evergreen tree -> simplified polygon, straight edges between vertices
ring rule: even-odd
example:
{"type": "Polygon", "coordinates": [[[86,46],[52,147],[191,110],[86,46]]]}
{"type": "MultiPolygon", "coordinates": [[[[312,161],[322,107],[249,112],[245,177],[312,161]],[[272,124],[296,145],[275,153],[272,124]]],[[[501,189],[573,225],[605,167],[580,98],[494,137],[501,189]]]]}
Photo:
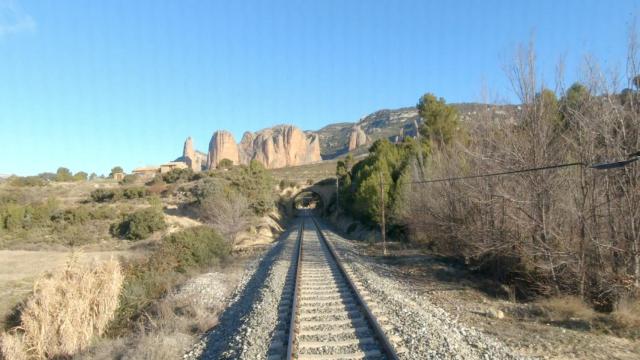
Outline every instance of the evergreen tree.
{"type": "Polygon", "coordinates": [[[420,116],[424,122],[419,130],[421,135],[430,141],[440,144],[447,144],[452,140],[458,130],[458,112],[453,106],[447,105],[443,98],[435,98],[437,97],[429,92],[420,98],[417,107],[420,116]]]}

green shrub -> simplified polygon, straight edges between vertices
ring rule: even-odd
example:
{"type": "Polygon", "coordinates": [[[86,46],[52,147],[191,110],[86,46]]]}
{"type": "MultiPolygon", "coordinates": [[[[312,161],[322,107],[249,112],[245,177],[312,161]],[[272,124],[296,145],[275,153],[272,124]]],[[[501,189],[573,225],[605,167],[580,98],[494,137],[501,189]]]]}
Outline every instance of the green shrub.
{"type": "Polygon", "coordinates": [[[143,187],[127,187],[123,189],[97,189],[91,192],[90,196],[93,201],[100,203],[116,201],[123,198],[131,200],[132,199],[144,198],[149,195],[149,191],[143,187]]]}
{"type": "Polygon", "coordinates": [[[8,198],[3,198],[0,202],[0,228],[13,232],[25,229],[29,229],[46,226],[49,224],[51,216],[55,213],[58,205],[56,200],[52,198],[48,199],[47,202],[28,205],[18,204],[14,199],[8,198]]]}
{"type": "Polygon", "coordinates": [[[120,237],[131,240],[139,240],[148,238],[153,232],[166,229],[166,225],[163,214],[156,209],[150,208],[146,208],[127,215],[123,218],[122,222],[118,223],[112,224],[110,228],[110,232],[113,236],[120,237]]]}
{"type": "Polygon", "coordinates": [[[89,211],[84,207],[80,207],[72,209],[67,209],[63,211],[60,211],[52,215],[51,220],[55,222],[75,225],[80,224],[84,224],[88,222],[91,218],[89,211]]]}
{"type": "Polygon", "coordinates": [[[119,196],[118,192],[108,189],[97,189],[93,191],[92,191],[90,195],[92,200],[95,202],[99,202],[99,203],[112,201],[117,199],[119,196]]]}
{"type": "Polygon", "coordinates": [[[9,204],[5,207],[3,219],[4,223],[4,228],[10,231],[16,231],[23,228],[23,223],[24,225],[26,211],[24,206],[16,204],[9,204]]]}
{"type": "Polygon", "coordinates": [[[174,169],[162,175],[162,178],[165,183],[175,183],[185,181],[190,181],[193,175],[193,171],[189,168],[183,169],[174,169]]]}
{"type": "Polygon", "coordinates": [[[73,175],[73,181],[85,181],[88,179],[88,175],[86,172],[80,171],[73,175]]]}
{"type": "Polygon", "coordinates": [[[146,197],[149,193],[144,187],[130,187],[122,190],[122,196],[127,199],[133,199],[142,198],[146,197]]]}
{"type": "Polygon", "coordinates": [[[214,229],[204,226],[190,228],[170,235],[164,238],[161,248],[160,253],[163,259],[173,259],[175,262],[174,270],[183,273],[188,271],[189,269],[214,265],[218,263],[229,255],[231,251],[231,246],[214,229]]]}
{"type": "Polygon", "coordinates": [[[220,161],[217,166],[218,169],[229,169],[234,165],[232,160],[225,158],[221,160],[220,161]]]}
{"type": "Polygon", "coordinates": [[[260,216],[269,212],[275,206],[275,197],[273,191],[274,182],[271,176],[266,170],[262,164],[253,159],[248,166],[236,166],[223,173],[224,177],[231,182],[232,187],[247,198],[250,206],[254,213],[260,216]]]}
{"type": "Polygon", "coordinates": [[[61,182],[65,182],[74,181],[73,176],[71,172],[68,168],[61,167],[57,170],[56,174],[55,181],[61,182]]]}
{"type": "Polygon", "coordinates": [[[166,236],[159,247],[150,257],[147,261],[135,263],[128,266],[126,270],[125,282],[120,298],[120,303],[116,314],[116,318],[110,325],[109,334],[113,336],[120,335],[128,329],[133,328],[136,320],[146,312],[154,301],[162,297],[181,280],[185,278],[184,273],[218,263],[230,255],[231,247],[213,229],[205,227],[194,227],[166,236]]]}
{"type": "Polygon", "coordinates": [[[132,184],[136,182],[138,178],[136,175],[130,174],[129,175],[125,175],[123,179],[119,182],[119,184],[124,185],[128,184],[132,184]]]}

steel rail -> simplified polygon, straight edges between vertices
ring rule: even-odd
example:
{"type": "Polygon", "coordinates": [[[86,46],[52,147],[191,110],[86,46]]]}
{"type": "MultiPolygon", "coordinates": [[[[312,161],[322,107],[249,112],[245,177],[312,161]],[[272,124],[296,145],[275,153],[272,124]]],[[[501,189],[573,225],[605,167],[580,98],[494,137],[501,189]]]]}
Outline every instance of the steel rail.
{"type": "Polygon", "coordinates": [[[295,326],[297,319],[297,305],[299,294],[299,286],[301,274],[301,263],[303,254],[302,250],[302,246],[304,227],[304,220],[300,222],[297,244],[297,255],[294,285],[294,290],[289,327],[289,334],[286,359],[293,359],[293,355],[295,338],[295,326]]]}
{"type": "MultiPolygon", "coordinates": [[[[383,352],[388,360],[399,360],[398,355],[394,347],[382,328],[379,322],[367,304],[362,295],[355,285],[353,280],[346,271],[332,244],[327,239],[315,218],[310,217],[315,226],[316,230],[319,235],[319,239],[324,242],[339,270],[341,275],[343,276],[352,292],[356,301],[363,311],[366,319],[373,331],[375,336],[383,348],[383,352]]],[[[292,348],[295,328],[295,322],[294,322],[297,306],[292,307],[292,320],[290,330],[290,340],[289,347],[292,348]]],[[[298,262],[296,272],[296,288],[295,293],[298,293],[298,280],[301,272],[300,261],[301,257],[301,253],[298,258],[298,262]]],[[[293,352],[288,352],[288,359],[292,359],[293,352]]],[[[302,248],[302,237],[300,243],[300,252],[302,248]]],[[[294,306],[296,303],[296,299],[294,299],[294,306]]]]}

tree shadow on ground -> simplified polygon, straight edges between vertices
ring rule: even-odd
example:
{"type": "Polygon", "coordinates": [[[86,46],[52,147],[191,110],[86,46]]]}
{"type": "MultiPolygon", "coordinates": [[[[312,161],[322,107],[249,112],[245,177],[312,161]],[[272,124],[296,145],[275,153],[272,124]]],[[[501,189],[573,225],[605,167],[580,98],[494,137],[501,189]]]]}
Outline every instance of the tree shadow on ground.
{"type": "MultiPolygon", "coordinates": [[[[423,253],[420,249],[414,249],[417,251],[395,252],[388,256],[384,256],[373,254],[368,254],[351,247],[340,249],[347,256],[357,258],[364,262],[369,268],[374,270],[379,276],[397,278],[418,284],[423,292],[476,290],[490,297],[501,299],[509,299],[510,295],[508,289],[498,281],[484,275],[475,273],[468,268],[460,259],[423,253]]],[[[339,237],[351,241],[341,232],[334,227],[325,223],[324,228],[339,237]]],[[[354,241],[361,244],[361,241],[354,241]]]]}

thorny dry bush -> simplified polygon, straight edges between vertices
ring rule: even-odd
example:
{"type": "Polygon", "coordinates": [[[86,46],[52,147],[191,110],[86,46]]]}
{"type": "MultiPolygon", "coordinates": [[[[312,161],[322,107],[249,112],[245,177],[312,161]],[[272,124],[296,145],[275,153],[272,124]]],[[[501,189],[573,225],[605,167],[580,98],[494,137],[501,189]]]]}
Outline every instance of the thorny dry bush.
{"type": "Polygon", "coordinates": [[[30,359],[65,358],[89,346],[94,339],[102,335],[108,324],[114,316],[123,282],[123,276],[120,265],[116,260],[111,260],[94,267],[80,263],[73,258],[63,270],[47,275],[35,283],[33,293],[20,313],[21,324],[9,333],[1,335],[0,354],[4,359],[30,359]]]}
{"type": "MultiPolygon", "coordinates": [[[[619,300],[638,293],[640,286],[640,164],[632,163],[622,169],[596,170],[585,165],[501,176],[432,183],[412,183],[407,190],[412,193],[404,221],[414,241],[426,241],[442,252],[463,257],[468,262],[495,275],[502,281],[512,282],[518,296],[574,294],[604,310],[613,310],[619,300]]],[[[499,122],[492,119],[489,107],[478,121],[466,124],[468,136],[448,146],[434,148],[424,171],[428,178],[449,178],[576,162],[588,164],[627,159],[629,155],[640,150],[640,91],[634,79],[639,73],[638,44],[633,30],[629,40],[628,73],[629,89],[617,94],[619,79],[606,75],[590,58],[586,60],[582,86],[576,84],[566,91],[561,83],[556,87],[562,101],[556,101],[555,92],[546,89],[539,83],[533,46],[521,50],[507,72],[521,103],[512,121],[499,122]]],[[[419,171],[414,171],[414,181],[425,180],[419,171]]]]}

